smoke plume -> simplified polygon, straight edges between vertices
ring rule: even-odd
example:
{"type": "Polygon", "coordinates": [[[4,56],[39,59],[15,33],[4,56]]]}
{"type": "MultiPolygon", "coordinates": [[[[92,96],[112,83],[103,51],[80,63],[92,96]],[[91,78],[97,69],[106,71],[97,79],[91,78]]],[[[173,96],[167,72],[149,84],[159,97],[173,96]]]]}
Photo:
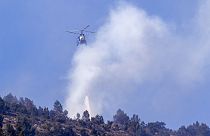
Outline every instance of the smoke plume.
{"type": "Polygon", "coordinates": [[[68,89],[68,96],[66,100],[66,108],[69,110],[70,116],[74,116],[78,113],[84,112],[84,100],[89,98],[88,103],[92,115],[99,114],[105,114],[108,118],[119,108],[123,108],[127,111],[141,113],[142,117],[158,120],[157,115],[160,119],[167,120],[164,116],[174,113],[175,117],[182,109],[181,104],[193,89],[197,83],[202,82],[206,73],[205,66],[209,64],[205,61],[210,59],[209,53],[210,47],[210,41],[208,37],[210,36],[210,29],[205,27],[210,25],[210,16],[208,12],[210,9],[210,2],[208,1],[202,4],[200,9],[192,20],[187,23],[190,30],[183,30],[183,33],[177,32],[176,25],[169,24],[157,16],[148,15],[145,11],[127,3],[120,4],[114,9],[110,13],[105,24],[98,30],[95,41],[87,46],[79,46],[72,61],[72,67],[69,73],[70,82],[68,89]],[[152,112],[156,116],[151,115],[152,112]]]}

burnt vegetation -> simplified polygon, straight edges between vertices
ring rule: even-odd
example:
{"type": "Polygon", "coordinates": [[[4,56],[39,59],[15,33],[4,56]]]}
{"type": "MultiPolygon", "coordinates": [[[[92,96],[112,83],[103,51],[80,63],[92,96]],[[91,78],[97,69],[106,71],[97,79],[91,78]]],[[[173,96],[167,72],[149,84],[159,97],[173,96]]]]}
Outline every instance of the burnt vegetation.
{"type": "Polygon", "coordinates": [[[113,117],[113,121],[109,121],[105,122],[102,116],[98,115],[94,117],[90,117],[88,111],[84,111],[83,115],[77,114],[74,119],[67,117],[68,111],[64,110],[60,102],[55,100],[54,108],[50,110],[46,107],[36,107],[33,103],[33,101],[27,98],[22,98],[18,99],[11,94],[6,95],[4,98],[0,97],[0,136],[210,136],[210,128],[205,124],[197,122],[192,124],[192,125],[180,127],[178,130],[173,130],[166,128],[166,124],[163,122],[157,122],[145,123],[140,120],[139,116],[134,114],[133,116],[129,117],[123,110],[119,109],[113,117]]]}

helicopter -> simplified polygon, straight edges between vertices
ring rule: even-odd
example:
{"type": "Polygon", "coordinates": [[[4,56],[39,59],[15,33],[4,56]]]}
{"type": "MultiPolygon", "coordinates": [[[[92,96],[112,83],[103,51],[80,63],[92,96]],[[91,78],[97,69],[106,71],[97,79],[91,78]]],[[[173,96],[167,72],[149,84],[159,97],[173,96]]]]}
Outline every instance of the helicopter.
{"type": "Polygon", "coordinates": [[[86,36],[85,37],[85,32],[88,33],[96,33],[92,31],[89,31],[85,30],[89,27],[91,26],[89,25],[87,25],[87,26],[80,30],[79,30],[65,31],[72,34],[78,34],[79,36],[77,38],[77,47],[79,45],[83,45],[83,44],[87,45],[86,36]]]}

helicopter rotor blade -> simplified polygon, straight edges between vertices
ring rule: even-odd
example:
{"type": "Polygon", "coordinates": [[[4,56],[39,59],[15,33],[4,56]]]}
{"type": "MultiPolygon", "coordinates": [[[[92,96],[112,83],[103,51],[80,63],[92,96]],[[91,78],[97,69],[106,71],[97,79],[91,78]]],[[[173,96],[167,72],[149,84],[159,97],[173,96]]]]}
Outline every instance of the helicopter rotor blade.
{"type": "Polygon", "coordinates": [[[83,30],[87,29],[90,25],[88,25],[81,30],[83,30]]]}
{"type": "Polygon", "coordinates": [[[75,32],[79,32],[81,30],[77,29],[72,29],[67,31],[75,32]]]}
{"type": "Polygon", "coordinates": [[[66,31],[66,32],[74,34],[78,34],[80,33],[70,31],[66,31]]]}
{"type": "Polygon", "coordinates": [[[92,33],[96,33],[96,32],[84,30],[84,32],[92,33]]]}

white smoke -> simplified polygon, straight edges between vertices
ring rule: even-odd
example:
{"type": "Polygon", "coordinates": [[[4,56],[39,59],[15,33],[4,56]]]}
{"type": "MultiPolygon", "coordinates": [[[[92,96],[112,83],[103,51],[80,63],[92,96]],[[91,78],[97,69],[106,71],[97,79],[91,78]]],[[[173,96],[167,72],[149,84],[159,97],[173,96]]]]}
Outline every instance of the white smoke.
{"type": "Polygon", "coordinates": [[[115,9],[111,11],[106,23],[98,31],[95,42],[86,46],[80,46],[74,56],[70,73],[70,82],[68,90],[69,94],[66,100],[66,108],[70,111],[70,116],[74,116],[78,113],[84,112],[84,102],[85,96],[89,96],[92,115],[99,114],[111,114],[121,107],[132,106],[126,109],[137,111],[135,107],[139,106],[144,106],[145,114],[151,112],[156,113],[160,111],[168,113],[172,112],[170,107],[177,111],[176,105],[178,105],[181,95],[186,95],[186,92],[190,91],[195,82],[200,82],[204,76],[204,66],[208,64],[204,61],[210,58],[208,54],[210,47],[210,41],[208,37],[210,36],[210,29],[202,26],[210,26],[210,16],[208,12],[210,9],[210,2],[206,1],[202,8],[188,26],[191,30],[182,35],[177,32],[174,25],[168,24],[156,16],[149,16],[145,11],[127,3],[121,4],[115,9]]]}
{"type": "Polygon", "coordinates": [[[91,118],[92,112],[90,106],[89,97],[87,96],[85,96],[84,105],[85,103],[85,108],[84,109],[88,111],[90,115],[91,118]]]}

